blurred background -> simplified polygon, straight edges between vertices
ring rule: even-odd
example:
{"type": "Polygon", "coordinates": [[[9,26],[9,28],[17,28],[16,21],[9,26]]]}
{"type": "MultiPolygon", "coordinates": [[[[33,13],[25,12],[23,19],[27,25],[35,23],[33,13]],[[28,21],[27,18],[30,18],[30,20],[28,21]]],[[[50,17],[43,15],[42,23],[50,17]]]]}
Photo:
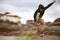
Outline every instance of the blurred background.
{"type": "MultiPolygon", "coordinates": [[[[33,20],[33,17],[34,13],[38,7],[39,4],[41,4],[45,6],[46,6],[50,3],[54,1],[55,0],[0,0],[0,13],[9,12],[12,14],[18,15],[18,16],[22,17],[21,20],[22,23],[26,23],[26,20],[31,19],[33,20]]],[[[56,0],[56,1],[51,7],[46,10],[44,16],[42,17],[46,22],[51,21],[52,23],[55,19],[60,17],[60,0],[56,0]]]]}

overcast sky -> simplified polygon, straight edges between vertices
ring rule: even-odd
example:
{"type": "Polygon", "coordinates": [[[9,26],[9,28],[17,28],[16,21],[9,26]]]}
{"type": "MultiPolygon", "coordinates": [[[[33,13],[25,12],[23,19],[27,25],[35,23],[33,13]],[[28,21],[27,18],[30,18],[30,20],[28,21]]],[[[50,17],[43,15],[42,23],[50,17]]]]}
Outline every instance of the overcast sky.
{"type": "MultiPolygon", "coordinates": [[[[2,13],[7,12],[11,12],[9,13],[17,15],[21,17],[22,17],[21,20],[22,23],[25,23],[27,21],[25,20],[32,19],[33,21],[33,17],[34,13],[38,7],[39,4],[44,4],[42,5],[46,6],[50,3],[54,1],[55,0],[0,0],[0,12],[2,13]]],[[[42,17],[46,22],[49,21],[53,22],[56,18],[60,17],[60,0],[56,0],[56,1],[51,7],[46,10],[44,16],[42,17]]]]}

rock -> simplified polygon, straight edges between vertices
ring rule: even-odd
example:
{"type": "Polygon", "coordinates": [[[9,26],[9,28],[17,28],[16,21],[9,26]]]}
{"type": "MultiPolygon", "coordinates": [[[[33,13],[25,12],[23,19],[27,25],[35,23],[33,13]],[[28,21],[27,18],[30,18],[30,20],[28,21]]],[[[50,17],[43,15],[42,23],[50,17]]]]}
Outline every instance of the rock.
{"type": "Polygon", "coordinates": [[[54,26],[60,26],[60,18],[57,18],[53,23],[54,26]]]}

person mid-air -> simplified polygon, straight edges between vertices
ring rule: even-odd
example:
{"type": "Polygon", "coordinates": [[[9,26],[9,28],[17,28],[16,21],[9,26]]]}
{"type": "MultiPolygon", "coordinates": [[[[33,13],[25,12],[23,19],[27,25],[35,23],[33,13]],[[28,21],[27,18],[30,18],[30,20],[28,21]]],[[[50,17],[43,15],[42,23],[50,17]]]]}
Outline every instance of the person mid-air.
{"type": "Polygon", "coordinates": [[[45,7],[41,4],[39,5],[37,10],[36,10],[34,14],[34,18],[35,26],[38,22],[39,25],[39,22],[42,26],[40,28],[42,31],[44,28],[45,23],[43,19],[41,19],[44,14],[45,10],[49,8],[51,5],[55,3],[55,0],[53,2],[49,4],[45,7]]]}

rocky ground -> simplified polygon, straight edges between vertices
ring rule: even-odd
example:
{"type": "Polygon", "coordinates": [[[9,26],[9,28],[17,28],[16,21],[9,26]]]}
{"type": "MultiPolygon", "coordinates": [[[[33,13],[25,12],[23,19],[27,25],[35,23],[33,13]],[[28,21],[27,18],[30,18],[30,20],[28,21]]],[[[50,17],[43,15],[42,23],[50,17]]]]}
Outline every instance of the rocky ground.
{"type": "Polygon", "coordinates": [[[37,30],[36,29],[34,29],[33,30],[31,29],[29,30],[29,29],[25,29],[25,31],[22,32],[20,35],[18,40],[60,40],[60,28],[57,29],[46,28],[46,29],[44,29],[44,34],[43,37],[41,35],[43,34],[37,34],[37,30]],[[28,30],[28,31],[27,31],[28,30]]]}
{"type": "MultiPolygon", "coordinates": [[[[27,25],[19,27],[17,24],[12,24],[7,22],[7,23],[4,22],[4,23],[0,23],[0,40],[3,40],[1,39],[1,36],[13,37],[12,36],[15,36],[9,40],[13,39],[14,37],[17,37],[16,40],[60,40],[60,28],[50,28],[48,27],[44,29],[44,34],[43,37],[39,35],[42,35],[42,34],[37,34],[37,27],[30,26],[29,25],[27,26],[27,25]],[[18,36],[15,35],[18,35],[18,36]]],[[[2,37],[3,39],[4,37],[2,37]]],[[[7,39],[8,40],[8,39],[7,39]]],[[[14,40],[15,40],[15,39],[14,40]]]]}

